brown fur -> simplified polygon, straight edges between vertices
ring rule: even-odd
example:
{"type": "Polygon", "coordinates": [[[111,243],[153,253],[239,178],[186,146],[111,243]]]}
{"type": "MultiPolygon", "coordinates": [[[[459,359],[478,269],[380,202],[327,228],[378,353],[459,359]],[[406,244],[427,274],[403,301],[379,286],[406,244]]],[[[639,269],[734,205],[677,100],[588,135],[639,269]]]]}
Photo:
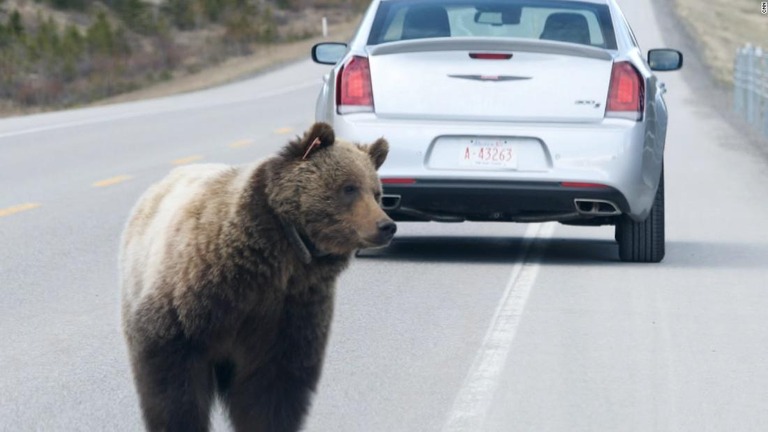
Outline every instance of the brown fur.
{"type": "Polygon", "coordinates": [[[226,406],[235,431],[297,431],[300,427],[320,375],[332,315],[335,281],[356,248],[388,244],[396,228],[379,206],[381,188],[376,172],[386,157],[388,146],[382,138],[368,147],[336,141],[332,128],[318,122],[304,136],[289,143],[280,154],[260,164],[238,168],[221,165],[198,165],[176,169],[164,180],[150,188],[139,201],[126,225],[121,246],[122,319],[136,385],[148,431],[207,431],[212,400],[217,394],[226,406]],[[316,137],[321,143],[302,158],[316,137]],[[305,242],[314,256],[301,254],[305,242]]]}

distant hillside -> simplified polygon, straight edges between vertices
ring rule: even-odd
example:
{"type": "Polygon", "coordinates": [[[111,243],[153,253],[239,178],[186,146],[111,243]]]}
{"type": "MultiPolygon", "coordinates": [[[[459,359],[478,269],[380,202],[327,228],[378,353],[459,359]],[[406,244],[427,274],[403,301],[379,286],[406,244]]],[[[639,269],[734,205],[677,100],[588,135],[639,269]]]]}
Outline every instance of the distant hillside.
{"type": "Polygon", "coordinates": [[[244,55],[261,45],[294,41],[318,35],[321,30],[321,17],[327,17],[329,24],[345,22],[356,16],[368,3],[364,0],[13,0],[0,0],[0,107],[37,108],[61,108],[89,103],[168,79],[179,73],[200,70],[233,57],[244,55]]]}

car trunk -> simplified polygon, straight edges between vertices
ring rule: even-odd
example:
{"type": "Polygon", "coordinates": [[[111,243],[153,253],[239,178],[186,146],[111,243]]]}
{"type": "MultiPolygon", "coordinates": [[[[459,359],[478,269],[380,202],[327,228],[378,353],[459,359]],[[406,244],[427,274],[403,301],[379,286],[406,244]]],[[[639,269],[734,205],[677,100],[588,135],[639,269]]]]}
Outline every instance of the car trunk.
{"type": "Polygon", "coordinates": [[[451,38],[405,41],[368,47],[375,109],[377,116],[384,118],[526,122],[596,122],[602,120],[604,116],[613,59],[609,51],[592,47],[556,42],[532,40],[513,40],[482,38],[451,38]]]}

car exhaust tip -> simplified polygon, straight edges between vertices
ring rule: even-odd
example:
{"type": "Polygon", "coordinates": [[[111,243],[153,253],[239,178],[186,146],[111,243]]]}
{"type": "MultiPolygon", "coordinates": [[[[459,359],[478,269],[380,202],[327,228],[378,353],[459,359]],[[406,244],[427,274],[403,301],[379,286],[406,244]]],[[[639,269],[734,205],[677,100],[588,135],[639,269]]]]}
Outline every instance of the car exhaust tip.
{"type": "Polygon", "coordinates": [[[401,195],[383,195],[381,200],[382,204],[381,205],[384,210],[393,210],[397,209],[400,205],[401,199],[401,195]]]}
{"type": "Polygon", "coordinates": [[[606,200],[592,199],[575,199],[574,202],[577,212],[581,215],[586,216],[616,216],[622,214],[615,203],[606,200]]]}

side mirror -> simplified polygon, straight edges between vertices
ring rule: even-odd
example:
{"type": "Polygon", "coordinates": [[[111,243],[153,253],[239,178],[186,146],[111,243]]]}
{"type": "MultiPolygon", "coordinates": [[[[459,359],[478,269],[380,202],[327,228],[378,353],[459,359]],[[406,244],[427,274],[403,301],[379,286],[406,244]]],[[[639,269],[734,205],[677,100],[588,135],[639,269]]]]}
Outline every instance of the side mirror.
{"type": "Polygon", "coordinates": [[[314,62],[322,64],[334,65],[343,58],[347,51],[347,44],[335,42],[325,42],[316,44],[312,48],[311,54],[314,62]]]}
{"type": "Polygon", "coordinates": [[[652,49],[648,51],[648,63],[651,69],[655,71],[672,71],[680,69],[683,64],[683,54],[677,50],[669,49],[652,49]]]}

